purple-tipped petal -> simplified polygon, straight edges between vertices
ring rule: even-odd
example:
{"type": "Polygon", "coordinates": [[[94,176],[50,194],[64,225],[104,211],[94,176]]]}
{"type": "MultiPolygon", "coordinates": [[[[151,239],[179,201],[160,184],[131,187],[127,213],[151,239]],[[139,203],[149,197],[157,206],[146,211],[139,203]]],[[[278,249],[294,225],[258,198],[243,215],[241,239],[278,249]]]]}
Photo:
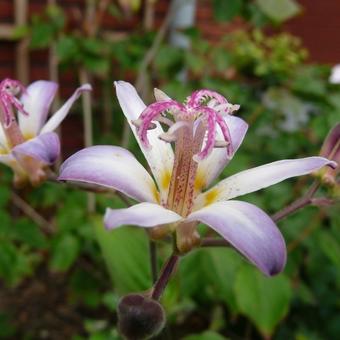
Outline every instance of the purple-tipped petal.
{"type": "Polygon", "coordinates": [[[163,207],[157,204],[149,203],[145,202],[130,207],[125,209],[113,209],[107,208],[104,218],[105,227],[111,229],[116,228],[122,225],[133,225],[143,227],[153,227],[159,225],[177,222],[183,218],[174,212],[163,207]]]}
{"type": "Polygon", "coordinates": [[[144,168],[128,150],[115,146],[93,146],[84,149],[76,153],[66,160],[61,166],[59,180],[69,181],[93,184],[107,188],[117,190],[139,201],[156,202],[158,198],[155,183],[149,174],[144,168]]]}
{"type": "Polygon", "coordinates": [[[79,98],[82,93],[91,91],[92,89],[91,85],[87,84],[85,84],[80,87],[76,89],[76,90],[73,94],[56,113],[55,112],[52,116],[42,128],[40,133],[42,133],[51,132],[55,130],[65,118],[75,101],[79,98]]]}
{"type": "Polygon", "coordinates": [[[322,157],[309,157],[305,158],[290,160],[283,160],[270,163],[264,165],[240,172],[223,180],[208,191],[198,196],[196,203],[196,206],[203,206],[212,202],[210,198],[214,196],[213,202],[227,200],[232,198],[250,193],[275,184],[292,177],[309,174],[325,166],[335,167],[336,163],[322,157]]]}
{"type": "Polygon", "coordinates": [[[53,164],[57,159],[60,153],[60,143],[58,135],[52,132],[39,135],[39,136],[25,142],[14,147],[12,151],[14,156],[19,160],[24,156],[29,156],[47,165],[53,164]]]}
{"type": "Polygon", "coordinates": [[[218,233],[231,244],[250,261],[256,265],[261,271],[267,275],[275,275],[282,271],[286,262],[286,248],[284,239],[276,225],[266,213],[254,205],[240,201],[228,201],[215,203],[192,213],[188,217],[187,221],[200,221],[208,225],[218,233]]]}
{"type": "Polygon", "coordinates": [[[160,124],[156,122],[156,128],[148,131],[147,135],[151,148],[145,148],[137,134],[136,127],[131,123],[133,120],[137,120],[146,107],[145,105],[137,93],[135,88],[129,83],[122,81],[117,81],[115,84],[117,95],[119,102],[124,114],[127,119],[139,145],[149,165],[163,197],[165,199],[170,182],[163,179],[170,178],[174,161],[174,155],[170,144],[163,141],[157,138],[164,133],[164,132],[160,124]]]}
{"type": "MultiPolygon", "coordinates": [[[[200,182],[205,185],[200,189],[205,189],[219,176],[222,171],[232,158],[240,146],[244,138],[248,128],[248,124],[240,118],[233,116],[227,115],[224,119],[229,129],[232,143],[232,148],[233,152],[230,158],[228,155],[226,148],[215,148],[207,158],[199,162],[198,167],[198,174],[200,182]]],[[[217,139],[224,140],[224,138],[221,131],[218,128],[217,133],[217,139]]]]}
{"type": "Polygon", "coordinates": [[[25,138],[29,139],[37,135],[42,126],[46,120],[52,102],[55,96],[56,92],[58,88],[58,84],[51,81],[47,81],[41,80],[32,83],[27,87],[26,92],[23,93],[21,100],[24,109],[29,115],[25,115],[19,112],[18,115],[20,128],[25,138]]]}

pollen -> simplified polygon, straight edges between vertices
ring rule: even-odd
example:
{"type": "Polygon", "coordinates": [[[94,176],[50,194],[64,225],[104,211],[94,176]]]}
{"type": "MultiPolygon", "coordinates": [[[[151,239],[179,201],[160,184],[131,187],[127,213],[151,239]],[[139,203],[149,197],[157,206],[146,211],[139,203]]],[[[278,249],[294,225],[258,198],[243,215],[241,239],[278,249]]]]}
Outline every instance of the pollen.
{"type": "Polygon", "coordinates": [[[165,170],[161,176],[161,185],[163,189],[167,189],[169,186],[171,178],[171,174],[169,170],[165,170]]]}
{"type": "Polygon", "coordinates": [[[209,205],[215,202],[219,194],[219,192],[217,188],[211,190],[205,194],[205,206],[209,205]]]}

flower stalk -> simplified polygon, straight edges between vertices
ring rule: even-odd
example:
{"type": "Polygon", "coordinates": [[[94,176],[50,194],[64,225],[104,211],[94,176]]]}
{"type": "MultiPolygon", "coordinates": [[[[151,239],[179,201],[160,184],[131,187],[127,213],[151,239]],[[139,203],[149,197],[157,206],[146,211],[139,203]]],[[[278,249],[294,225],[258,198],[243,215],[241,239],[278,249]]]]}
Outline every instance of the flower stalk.
{"type": "Polygon", "coordinates": [[[180,256],[174,253],[170,257],[163,267],[159,277],[153,287],[151,295],[151,298],[158,301],[162,295],[170,279],[174,273],[177,267],[178,261],[179,263],[180,256]]]}

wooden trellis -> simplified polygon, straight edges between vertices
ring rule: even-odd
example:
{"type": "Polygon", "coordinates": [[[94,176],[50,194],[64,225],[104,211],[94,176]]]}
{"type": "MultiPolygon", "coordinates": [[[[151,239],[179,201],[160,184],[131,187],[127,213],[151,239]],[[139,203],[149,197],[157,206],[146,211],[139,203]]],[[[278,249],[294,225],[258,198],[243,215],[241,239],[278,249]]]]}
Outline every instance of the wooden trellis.
{"type": "MultiPolygon", "coordinates": [[[[14,0],[14,24],[0,24],[0,39],[5,40],[13,40],[14,31],[18,27],[27,24],[28,12],[28,0],[14,0]]],[[[29,79],[29,50],[28,43],[27,39],[24,38],[17,41],[16,46],[16,60],[15,64],[16,70],[16,78],[24,83],[28,83],[29,79]]]]}

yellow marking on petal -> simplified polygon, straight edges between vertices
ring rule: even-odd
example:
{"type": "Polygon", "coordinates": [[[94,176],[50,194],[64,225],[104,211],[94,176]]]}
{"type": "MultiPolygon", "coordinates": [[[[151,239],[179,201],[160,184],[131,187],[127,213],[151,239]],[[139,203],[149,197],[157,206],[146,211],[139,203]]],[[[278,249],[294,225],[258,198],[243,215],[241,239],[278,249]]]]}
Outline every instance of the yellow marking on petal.
{"type": "Polygon", "coordinates": [[[161,176],[161,185],[162,189],[167,189],[169,187],[171,178],[171,172],[169,170],[165,170],[161,176]]]}
{"type": "Polygon", "coordinates": [[[160,201],[160,194],[157,189],[155,185],[153,184],[152,183],[152,187],[151,189],[155,200],[159,205],[160,201]]]}
{"type": "Polygon", "coordinates": [[[219,194],[219,190],[216,188],[214,188],[207,192],[204,197],[205,197],[205,202],[204,206],[210,205],[210,204],[214,203],[217,199],[219,194]]]}
{"type": "Polygon", "coordinates": [[[26,133],[23,135],[25,140],[27,141],[36,137],[33,133],[26,133]]]}
{"type": "Polygon", "coordinates": [[[195,179],[194,188],[195,186],[195,191],[197,191],[201,192],[204,187],[205,187],[206,183],[204,176],[201,172],[197,172],[197,174],[195,179]]]}
{"type": "Polygon", "coordinates": [[[5,155],[9,153],[6,149],[2,148],[0,148],[0,155],[5,155]]]}

